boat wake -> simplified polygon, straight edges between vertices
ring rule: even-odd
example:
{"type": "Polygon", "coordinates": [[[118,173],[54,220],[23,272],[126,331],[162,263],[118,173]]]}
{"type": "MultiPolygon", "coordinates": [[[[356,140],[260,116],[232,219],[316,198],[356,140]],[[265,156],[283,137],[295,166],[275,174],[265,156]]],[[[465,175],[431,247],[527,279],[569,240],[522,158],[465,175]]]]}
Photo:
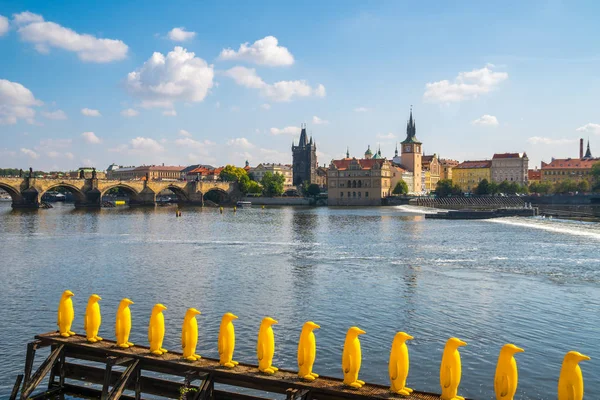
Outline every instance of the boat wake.
{"type": "Polygon", "coordinates": [[[435,214],[441,211],[449,211],[447,210],[428,207],[424,207],[407,205],[400,205],[393,207],[397,210],[404,213],[421,214],[435,214]]]}
{"type": "Polygon", "coordinates": [[[589,237],[600,240],[600,224],[556,219],[552,219],[532,218],[524,219],[516,217],[510,217],[506,218],[500,218],[487,220],[488,222],[544,230],[550,232],[589,237]]]}

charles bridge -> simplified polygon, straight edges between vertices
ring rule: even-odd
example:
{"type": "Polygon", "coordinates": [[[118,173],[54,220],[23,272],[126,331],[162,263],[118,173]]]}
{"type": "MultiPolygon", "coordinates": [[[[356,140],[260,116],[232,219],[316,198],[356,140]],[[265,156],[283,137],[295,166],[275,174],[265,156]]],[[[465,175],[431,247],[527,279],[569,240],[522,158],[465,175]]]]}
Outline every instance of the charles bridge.
{"type": "Polygon", "coordinates": [[[208,181],[174,181],[152,180],[115,180],[91,178],[71,179],[63,179],[27,177],[0,177],[0,188],[7,192],[12,197],[12,208],[39,208],[42,197],[46,192],[59,188],[63,188],[72,193],[74,197],[76,207],[86,208],[98,208],[102,206],[102,197],[111,189],[118,188],[129,194],[129,206],[156,205],[156,195],[165,190],[169,190],[176,195],[180,204],[204,205],[205,194],[216,191],[225,202],[234,200],[240,197],[236,183],[230,182],[208,181]]]}

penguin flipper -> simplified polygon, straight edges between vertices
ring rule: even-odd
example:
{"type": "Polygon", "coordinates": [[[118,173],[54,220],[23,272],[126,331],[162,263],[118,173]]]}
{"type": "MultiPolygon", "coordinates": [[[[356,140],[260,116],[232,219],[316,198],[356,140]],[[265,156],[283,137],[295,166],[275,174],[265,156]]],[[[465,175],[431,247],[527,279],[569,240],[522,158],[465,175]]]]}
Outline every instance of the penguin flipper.
{"type": "Polygon", "coordinates": [[[450,387],[450,386],[452,382],[452,371],[450,367],[446,365],[444,368],[444,370],[443,387],[446,388],[450,387]]]}
{"type": "Polygon", "coordinates": [[[510,381],[508,376],[507,375],[503,375],[501,379],[500,388],[500,394],[502,398],[508,394],[508,390],[510,385],[510,381]]]}
{"type": "Polygon", "coordinates": [[[399,367],[398,362],[395,362],[392,368],[390,378],[394,381],[398,378],[399,372],[399,367]]]}
{"type": "Polygon", "coordinates": [[[223,339],[221,333],[219,333],[218,340],[218,352],[221,356],[222,355],[224,351],[223,348],[223,339]]]}
{"type": "Polygon", "coordinates": [[[262,342],[258,344],[258,349],[257,353],[258,359],[259,361],[263,359],[264,354],[264,350],[263,348],[264,346],[262,342]]]}
{"type": "Polygon", "coordinates": [[[300,368],[304,363],[304,346],[300,345],[298,351],[298,356],[297,354],[298,360],[298,364],[300,368]]]}

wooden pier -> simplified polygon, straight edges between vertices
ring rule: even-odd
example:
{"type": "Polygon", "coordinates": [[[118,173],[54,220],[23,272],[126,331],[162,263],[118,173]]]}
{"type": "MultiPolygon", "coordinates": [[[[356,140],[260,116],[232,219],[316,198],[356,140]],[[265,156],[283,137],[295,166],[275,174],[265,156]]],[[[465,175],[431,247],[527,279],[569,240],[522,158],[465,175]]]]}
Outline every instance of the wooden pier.
{"type": "Polygon", "coordinates": [[[161,356],[153,356],[147,347],[137,346],[126,349],[119,348],[114,341],[106,340],[94,344],[87,342],[85,336],[77,335],[64,339],[56,331],[36,336],[34,341],[28,344],[24,374],[17,378],[11,399],[16,399],[20,388],[20,399],[43,399],[65,394],[81,397],[107,399],[142,399],[144,395],[190,399],[224,399],[239,400],[283,398],[272,394],[280,394],[291,400],[296,399],[308,400],[313,399],[337,400],[348,399],[385,399],[438,400],[440,395],[415,391],[411,396],[402,396],[390,392],[389,387],[367,383],[360,390],[345,387],[340,379],[321,376],[313,382],[302,381],[294,371],[280,370],[273,375],[261,374],[255,365],[241,364],[232,369],[220,366],[218,360],[206,358],[192,362],[183,359],[181,353],[169,352],[161,356]],[[51,347],[51,353],[32,375],[36,350],[43,347],[51,347]],[[263,396],[236,393],[234,388],[247,388],[267,392],[263,396]],[[49,375],[48,387],[40,390],[39,385],[49,375]],[[235,391],[224,390],[220,385],[227,385],[235,391]]]}

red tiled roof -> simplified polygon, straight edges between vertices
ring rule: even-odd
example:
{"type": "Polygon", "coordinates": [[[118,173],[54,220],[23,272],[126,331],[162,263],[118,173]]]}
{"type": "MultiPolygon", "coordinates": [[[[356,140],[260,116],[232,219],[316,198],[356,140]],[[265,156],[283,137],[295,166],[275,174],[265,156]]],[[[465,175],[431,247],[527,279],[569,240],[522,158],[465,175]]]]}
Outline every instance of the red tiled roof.
{"type": "Polygon", "coordinates": [[[522,158],[527,157],[526,153],[495,153],[493,157],[493,159],[516,158],[522,158]]]}
{"type": "MultiPolygon", "coordinates": [[[[373,165],[376,164],[382,165],[386,160],[384,159],[355,159],[360,165],[363,169],[368,170],[372,169],[373,165]]],[[[338,170],[347,170],[354,159],[350,158],[345,158],[340,160],[334,160],[332,161],[338,170]]]]}
{"type": "Polygon", "coordinates": [[[440,159],[440,164],[443,166],[450,166],[452,167],[457,165],[460,164],[457,160],[445,159],[440,159]]]}
{"type": "Polygon", "coordinates": [[[491,168],[491,161],[489,160],[482,160],[480,161],[465,161],[454,167],[454,169],[466,169],[485,168],[491,168]]]}
{"type": "Polygon", "coordinates": [[[553,170],[560,169],[591,169],[594,164],[600,162],[600,159],[591,159],[587,160],[577,159],[553,159],[551,163],[546,163],[542,162],[542,170],[546,170],[553,169],[553,170]]]}
{"type": "Polygon", "coordinates": [[[528,180],[541,180],[541,170],[530,170],[532,169],[528,170],[528,180]]]}

